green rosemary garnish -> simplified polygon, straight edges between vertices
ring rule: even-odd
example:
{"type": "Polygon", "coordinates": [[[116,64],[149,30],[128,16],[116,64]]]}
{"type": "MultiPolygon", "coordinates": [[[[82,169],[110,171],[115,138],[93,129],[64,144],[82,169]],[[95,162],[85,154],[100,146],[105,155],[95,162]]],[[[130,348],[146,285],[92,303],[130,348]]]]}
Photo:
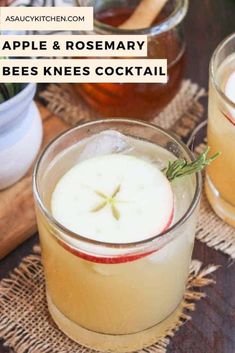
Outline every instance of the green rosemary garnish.
{"type": "Polygon", "coordinates": [[[106,195],[103,193],[99,191],[96,191],[94,192],[104,200],[90,211],[93,212],[97,212],[103,209],[106,205],[110,205],[111,207],[112,214],[115,219],[118,220],[120,219],[120,213],[115,204],[117,201],[115,198],[120,191],[121,187],[119,184],[112,194],[111,197],[106,195]]]}
{"type": "Polygon", "coordinates": [[[178,178],[195,173],[201,171],[204,167],[208,165],[218,157],[221,153],[219,152],[207,159],[207,156],[210,149],[210,147],[207,147],[205,151],[197,157],[197,159],[190,163],[185,159],[178,159],[174,161],[169,161],[168,166],[162,170],[165,174],[167,178],[170,182],[177,178],[178,178]]]}

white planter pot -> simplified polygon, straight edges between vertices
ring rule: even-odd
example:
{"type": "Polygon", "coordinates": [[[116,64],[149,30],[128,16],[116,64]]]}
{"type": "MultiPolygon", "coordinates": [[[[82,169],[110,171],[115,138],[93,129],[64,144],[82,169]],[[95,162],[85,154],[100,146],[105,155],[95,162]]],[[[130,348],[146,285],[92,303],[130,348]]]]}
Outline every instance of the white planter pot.
{"type": "Polygon", "coordinates": [[[27,84],[23,90],[15,96],[5,102],[0,104],[0,190],[10,186],[20,179],[25,175],[32,164],[39,150],[42,140],[42,124],[40,115],[36,105],[33,100],[36,90],[36,84],[27,84]]]}

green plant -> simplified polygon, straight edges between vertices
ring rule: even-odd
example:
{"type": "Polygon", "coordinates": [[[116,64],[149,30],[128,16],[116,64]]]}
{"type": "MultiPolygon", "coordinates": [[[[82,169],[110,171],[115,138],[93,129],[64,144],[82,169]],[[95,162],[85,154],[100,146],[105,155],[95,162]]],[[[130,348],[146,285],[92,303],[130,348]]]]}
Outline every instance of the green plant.
{"type": "Polygon", "coordinates": [[[17,94],[22,90],[23,86],[21,83],[0,83],[0,104],[6,101],[11,98],[17,94]]]}
{"type": "Polygon", "coordinates": [[[177,178],[183,177],[194,173],[202,171],[204,168],[216,159],[221,155],[221,152],[218,152],[209,158],[207,158],[210,148],[211,147],[207,147],[204,152],[199,155],[194,161],[190,162],[184,159],[178,159],[174,161],[169,161],[168,166],[162,170],[165,174],[167,178],[170,182],[177,178]]]}

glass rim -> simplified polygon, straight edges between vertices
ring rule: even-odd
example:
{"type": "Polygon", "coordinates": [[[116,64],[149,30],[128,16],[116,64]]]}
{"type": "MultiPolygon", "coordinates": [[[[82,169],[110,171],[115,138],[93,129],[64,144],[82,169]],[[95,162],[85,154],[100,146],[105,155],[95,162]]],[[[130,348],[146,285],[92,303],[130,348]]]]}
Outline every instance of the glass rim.
{"type": "Polygon", "coordinates": [[[215,62],[219,54],[226,46],[231,40],[234,40],[235,43],[235,32],[231,33],[233,34],[228,35],[225,39],[220,42],[213,53],[213,54],[210,61],[210,78],[213,85],[215,87],[216,91],[224,101],[235,109],[235,102],[234,102],[228,97],[226,95],[220,87],[220,85],[216,77],[216,73],[217,69],[215,67],[215,62]]]}
{"type": "Polygon", "coordinates": [[[158,35],[164,32],[166,32],[177,26],[178,24],[182,22],[186,15],[188,10],[188,4],[189,4],[188,0],[178,0],[175,8],[169,16],[167,16],[164,20],[157,24],[146,28],[131,30],[133,29],[123,29],[108,25],[95,19],[94,20],[94,30],[98,29],[102,32],[106,31],[106,34],[122,34],[145,35],[158,35]]]}
{"type": "Polygon", "coordinates": [[[129,123],[154,129],[168,136],[180,146],[190,159],[191,161],[194,160],[194,156],[190,149],[172,133],[156,125],[135,119],[119,118],[106,118],[104,119],[99,119],[90,121],[79,125],[63,132],[56,137],[46,146],[37,159],[33,172],[33,193],[38,206],[46,218],[60,231],[66,234],[70,238],[97,246],[102,246],[111,249],[115,248],[120,250],[125,249],[132,249],[141,246],[148,245],[157,239],[161,239],[163,237],[169,236],[167,243],[170,241],[170,234],[184,224],[192,214],[199,202],[202,188],[202,179],[201,172],[195,173],[196,181],[195,191],[190,205],[187,210],[180,219],[165,231],[161,233],[140,241],[128,243],[110,243],[91,239],[76,233],[70,230],[54,218],[50,211],[41,198],[38,186],[38,174],[41,162],[42,162],[45,155],[56,142],[76,130],[94,125],[105,123],[129,123]]]}

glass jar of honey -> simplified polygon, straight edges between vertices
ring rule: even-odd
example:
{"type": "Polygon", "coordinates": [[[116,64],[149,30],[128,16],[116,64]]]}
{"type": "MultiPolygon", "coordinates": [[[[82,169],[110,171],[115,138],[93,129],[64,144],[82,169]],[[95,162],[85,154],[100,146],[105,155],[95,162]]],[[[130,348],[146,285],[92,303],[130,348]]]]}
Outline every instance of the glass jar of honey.
{"type": "Polygon", "coordinates": [[[149,120],[155,117],[173,98],[178,91],[183,77],[185,45],[183,23],[188,7],[188,0],[168,0],[160,13],[155,19],[150,27],[141,29],[124,29],[119,27],[134,13],[141,0],[77,0],[79,6],[93,6],[95,15],[94,28],[94,34],[111,35],[136,35],[140,34],[148,36],[148,59],[168,59],[168,80],[166,84],[156,83],[80,83],[75,84],[75,90],[96,114],[101,117],[125,117],[149,120]]]}

